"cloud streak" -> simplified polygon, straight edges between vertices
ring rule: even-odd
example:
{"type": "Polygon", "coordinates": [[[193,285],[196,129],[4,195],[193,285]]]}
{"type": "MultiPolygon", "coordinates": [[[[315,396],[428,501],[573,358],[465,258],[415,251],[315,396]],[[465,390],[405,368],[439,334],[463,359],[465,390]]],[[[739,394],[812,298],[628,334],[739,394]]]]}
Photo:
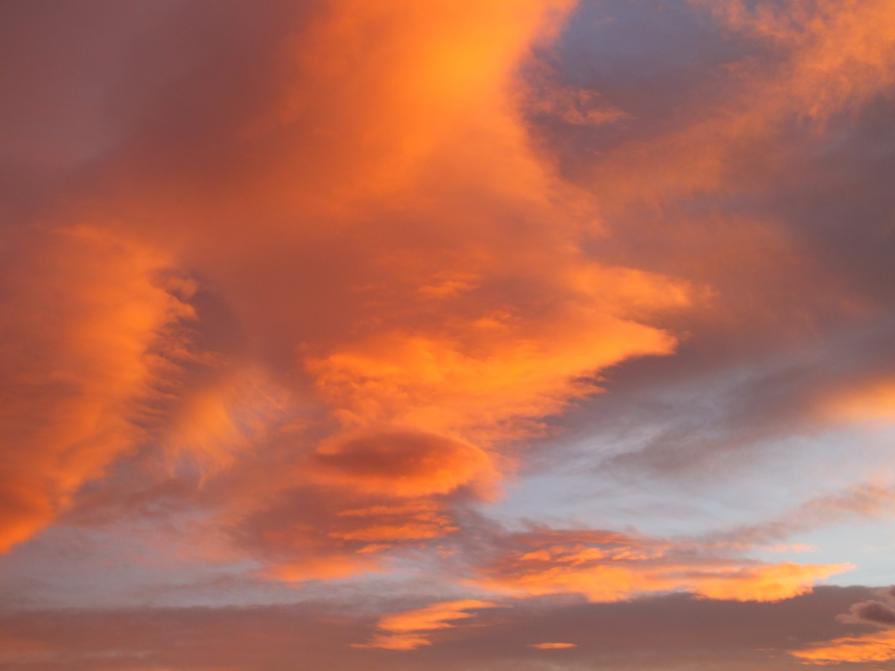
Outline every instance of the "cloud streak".
{"type": "Polygon", "coordinates": [[[453,628],[458,621],[467,620],[475,616],[470,612],[495,607],[495,603],[476,600],[458,600],[437,603],[418,609],[389,615],[381,618],[376,627],[381,632],[372,638],[370,642],[363,644],[355,644],[356,647],[378,648],[387,650],[408,651],[424,646],[431,645],[430,632],[453,628]]]}
{"type": "Polygon", "coordinates": [[[739,601],[777,601],[808,593],[816,581],[853,568],[847,564],[831,565],[767,564],[729,556],[713,554],[711,550],[671,542],[604,531],[536,529],[503,539],[504,549],[481,569],[476,584],[482,587],[524,596],[539,596],[555,594],[579,594],[594,602],[614,602],[649,594],[686,591],[703,598],[739,601]]]}

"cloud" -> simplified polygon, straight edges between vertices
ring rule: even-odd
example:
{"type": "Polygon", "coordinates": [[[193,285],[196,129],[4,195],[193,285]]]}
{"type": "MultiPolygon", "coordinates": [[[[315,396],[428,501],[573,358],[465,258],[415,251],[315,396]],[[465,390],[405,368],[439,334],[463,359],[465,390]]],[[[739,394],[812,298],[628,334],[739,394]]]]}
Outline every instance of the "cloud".
{"type": "MultiPolygon", "coordinates": [[[[630,394],[587,403],[592,412],[581,416],[582,431],[612,441],[620,412],[646,434],[640,455],[632,448],[612,464],[672,476],[714,472],[720,461],[748,458],[775,441],[839,426],[843,419],[823,410],[830,398],[889,375],[878,370],[891,353],[890,284],[880,273],[891,250],[891,205],[887,186],[878,179],[892,164],[891,139],[892,15],[889,3],[771,2],[693,2],[652,12],[644,6],[612,7],[584,4],[562,48],[541,55],[555,90],[588,90],[604,104],[627,114],[614,128],[572,129],[534,114],[533,134],[574,180],[596,194],[607,235],[593,236],[588,245],[601,258],[684,279],[713,292],[665,322],[675,334],[686,333],[673,358],[633,363],[612,371],[612,391],[630,394]],[[618,35],[624,30],[642,37],[632,53],[618,35]]],[[[874,412],[856,400],[861,412],[874,412]]]]}
{"type": "Polygon", "coordinates": [[[649,594],[685,591],[707,599],[768,602],[792,598],[810,592],[815,582],[853,568],[848,564],[804,565],[789,563],[769,564],[728,556],[716,556],[711,551],[690,545],[603,531],[538,529],[505,538],[495,557],[482,565],[473,581],[479,587],[521,596],[540,596],[556,594],[579,594],[594,602],[614,602],[649,594]]]}
{"type": "Polygon", "coordinates": [[[707,5],[734,30],[743,31],[779,46],[792,54],[786,73],[788,86],[784,95],[791,101],[804,104],[806,114],[820,118],[843,106],[856,106],[892,82],[892,45],[895,40],[895,15],[890,4],[882,0],[868,2],[800,1],[783,5],[773,2],[760,2],[749,5],[741,0],[731,0],[707,5]]]}
{"type": "Polygon", "coordinates": [[[848,615],[841,618],[844,621],[859,623],[869,623],[882,625],[884,626],[895,625],[895,604],[875,600],[854,604],[850,609],[848,615]]]}
{"type": "Polygon", "coordinates": [[[795,657],[809,663],[824,665],[830,664],[886,662],[895,659],[895,630],[888,630],[879,632],[839,638],[828,642],[797,650],[790,653],[795,657]]]}
{"type": "Polygon", "coordinates": [[[486,444],[531,433],[539,418],[560,412],[573,400],[600,391],[587,377],[626,358],[671,353],[675,340],[666,333],[619,316],[626,311],[684,307],[689,299],[685,286],[627,269],[608,269],[587,263],[568,275],[541,280],[535,277],[493,277],[499,286],[482,286],[472,295],[445,308],[473,314],[449,319],[442,334],[431,333],[425,326],[413,331],[380,332],[355,345],[320,358],[309,358],[306,363],[322,396],[342,422],[350,426],[380,423],[413,426],[455,433],[486,444]],[[548,292],[528,307],[529,299],[514,295],[516,281],[534,292],[548,292]],[[556,290],[557,305],[537,305],[556,290]]]}
{"type": "Polygon", "coordinates": [[[0,517],[0,549],[6,550],[36,533],[52,521],[87,480],[100,476],[108,465],[147,437],[145,426],[156,406],[178,381],[178,362],[188,357],[186,326],[195,316],[189,302],[189,284],[178,279],[162,253],[95,228],[82,226],[25,231],[8,238],[3,248],[3,343],[0,354],[3,382],[3,463],[0,481],[3,513],[0,517]]]}
{"type": "MultiPolygon", "coordinates": [[[[103,128],[110,108],[118,121],[90,161],[90,177],[47,204],[47,234],[25,228],[20,234],[36,251],[9,270],[23,310],[39,290],[41,246],[78,221],[88,221],[96,243],[71,244],[68,270],[52,270],[72,291],[65,329],[96,334],[75,356],[91,360],[78,375],[97,384],[97,392],[59,387],[59,401],[74,424],[121,423],[113,446],[71,451],[65,445],[93,440],[88,436],[45,437],[51,451],[64,452],[70,473],[64,486],[5,478],[18,521],[13,540],[24,541],[68,507],[70,498],[117,457],[153,444],[170,462],[194,464],[202,492],[191,498],[220,526],[252,540],[237,547],[263,553],[292,532],[291,548],[324,554],[299,561],[315,575],[340,575],[369,562],[347,554],[399,541],[438,537],[456,529],[441,497],[470,491],[485,497],[514,466],[513,441],[547,433],[547,419],[600,390],[601,371],[633,357],[671,355],[678,339],[652,319],[692,305],[695,287],[668,276],[598,261],[582,248],[583,232],[600,228],[592,195],[566,182],[532,144],[516,101],[524,86],[517,71],[534,46],[550,41],[572,9],[570,1],[495,3],[461,9],[446,1],[421,9],[413,2],[396,0],[376,7],[359,2],[310,3],[299,10],[275,3],[256,16],[234,5],[185,7],[173,4],[138,29],[128,48],[127,75],[87,112],[103,128]],[[188,365],[142,370],[159,339],[187,317],[190,321],[188,365]],[[130,405],[149,384],[164,388],[143,434],[127,435],[130,405]],[[279,502],[288,496],[317,503],[319,516],[297,510],[292,521],[279,502]],[[161,275],[189,279],[189,297],[157,284],[161,275]],[[133,260],[119,261],[91,250],[90,245],[120,245],[133,260]],[[108,395],[104,408],[74,406],[77,398],[108,395]],[[109,294],[104,315],[94,314],[90,295],[109,294]],[[100,381],[99,370],[129,372],[127,380],[100,381]],[[395,496],[407,498],[413,511],[396,512],[395,496]],[[313,519],[334,528],[297,532],[313,519]],[[264,534],[247,531],[251,519],[264,526],[264,534]],[[245,64],[232,54],[252,53],[245,64]],[[322,551],[330,541],[344,550],[322,551]]],[[[26,332],[15,338],[37,351],[30,377],[54,375],[53,362],[72,359],[64,339],[36,339],[26,332]]],[[[86,14],[78,30],[92,30],[86,14]]]]}
{"type": "Polygon", "coordinates": [[[532,644],[528,647],[539,650],[565,650],[577,647],[576,644],[567,642],[543,642],[532,644]]]}
{"type": "Polygon", "coordinates": [[[405,651],[431,645],[430,632],[453,628],[455,622],[475,617],[468,611],[492,608],[497,605],[491,602],[475,600],[458,600],[436,603],[420,609],[402,612],[381,618],[377,626],[382,633],[377,635],[368,643],[355,645],[355,647],[363,647],[405,651]]]}
{"type": "Polygon", "coordinates": [[[843,663],[861,663],[884,662],[895,659],[895,592],[892,588],[876,590],[875,598],[852,604],[846,613],[837,617],[841,623],[875,626],[877,631],[869,633],[839,637],[829,641],[809,645],[791,652],[793,656],[808,663],[822,665],[829,665],[843,663]]]}
{"type": "Polygon", "coordinates": [[[747,549],[751,547],[777,543],[796,534],[836,525],[852,519],[870,519],[883,516],[890,512],[892,503],[895,498],[895,489],[890,485],[872,482],[866,482],[853,485],[845,489],[811,498],[775,519],[769,521],[739,526],[720,533],[709,534],[701,540],[707,544],[738,549],[747,549]]]}
{"type": "Polygon", "coordinates": [[[486,486],[496,477],[496,472],[487,453],[473,445],[441,436],[416,432],[386,431],[347,437],[341,440],[321,445],[313,456],[311,468],[320,481],[383,496],[409,497],[448,493],[464,485],[477,481],[486,486]]]}
{"type": "Polygon", "coordinates": [[[233,527],[232,534],[237,547],[266,561],[268,577],[292,582],[343,577],[365,571],[382,570],[384,560],[390,551],[422,546],[458,531],[458,524],[444,502],[432,499],[399,497],[395,500],[310,487],[301,487],[286,492],[275,502],[240,519],[233,527]]]}
{"type": "Polygon", "coordinates": [[[877,421],[884,422],[891,421],[895,416],[895,382],[888,378],[880,380],[871,378],[838,390],[834,390],[822,404],[822,408],[834,420],[859,423],[877,421]]]}
{"type": "MultiPolygon", "coordinates": [[[[808,503],[715,533],[689,532],[699,520],[639,518],[647,532],[598,530],[602,521],[527,523],[496,501],[532,471],[574,470],[563,497],[645,468],[656,482],[624,488],[615,508],[662,496],[662,513],[700,491],[671,489],[682,472],[735,480],[751,493],[793,489],[775,448],[786,438],[888,423],[893,418],[891,176],[895,13],[887,0],[619,3],[525,0],[459,3],[448,0],[272,0],[260,8],[227,0],[161,1],[145,7],[93,0],[74,10],[35,3],[2,9],[0,94],[9,102],[0,133],[0,399],[0,552],[18,567],[40,552],[55,557],[24,572],[38,584],[66,580],[70,538],[103,531],[111,544],[129,544],[131,530],[175,586],[203,580],[223,564],[257,582],[301,584],[294,598],[346,588],[354,598],[325,622],[275,610],[168,613],[160,624],[137,612],[85,615],[87,642],[67,633],[65,613],[17,621],[29,665],[267,670],[289,664],[300,646],[321,664],[372,669],[380,648],[405,650],[382,668],[420,668],[396,659],[431,659],[433,668],[538,668],[549,663],[616,668],[621,654],[643,668],[662,668],[662,645],[680,654],[666,668],[717,668],[717,658],[688,661],[684,644],[749,668],[768,668],[768,656],[738,637],[758,630],[780,666],[837,654],[882,654],[887,631],[840,637],[836,625],[889,625],[890,600],[861,592],[841,623],[820,624],[808,605],[836,600],[812,589],[850,564],[759,561],[747,554],[832,522],[879,516],[893,499],[886,483],[825,468],[808,503]],[[564,462],[563,437],[586,436],[581,461],[564,462]],[[35,550],[35,535],[55,524],[60,533],[35,550]],[[738,632],[725,631],[717,614],[742,617],[738,632]],[[631,617],[611,648],[612,617],[631,617]],[[457,592],[501,601],[438,600],[457,592]],[[366,604],[386,592],[390,608],[366,604]]],[[[545,491],[522,484],[526,507],[548,519],[545,491]]],[[[824,467],[827,445],[813,441],[798,447],[824,467]]],[[[116,549],[103,547],[93,570],[104,577],[116,549]]],[[[712,525],[730,513],[710,498],[712,525]]],[[[104,597],[81,592],[85,607],[104,597]]]]}

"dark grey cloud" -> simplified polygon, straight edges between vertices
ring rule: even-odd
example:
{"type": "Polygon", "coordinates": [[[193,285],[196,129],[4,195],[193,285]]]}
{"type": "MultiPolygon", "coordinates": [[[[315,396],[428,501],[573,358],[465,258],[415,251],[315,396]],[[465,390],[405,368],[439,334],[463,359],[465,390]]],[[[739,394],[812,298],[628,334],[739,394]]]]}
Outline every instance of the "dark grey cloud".
{"type": "Polygon", "coordinates": [[[858,602],[850,606],[847,613],[839,616],[840,621],[851,624],[866,624],[887,627],[895,627],[895,587],[876,590],[873,599],[858,602]]]}

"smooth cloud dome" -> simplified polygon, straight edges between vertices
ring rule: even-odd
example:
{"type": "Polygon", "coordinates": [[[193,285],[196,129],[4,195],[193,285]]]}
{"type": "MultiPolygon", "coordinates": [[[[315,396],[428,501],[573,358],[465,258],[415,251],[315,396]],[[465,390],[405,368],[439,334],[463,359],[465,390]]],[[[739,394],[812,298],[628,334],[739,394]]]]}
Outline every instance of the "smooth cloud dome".
{"type": "Polygon", "coordinates": [[[492,479],[497,474],[487,454],[475,446],[435,435],[397,431],[385,431],[377,433],[354,435],[321,446],[314,455],[312,468],[322,482],[350,487],[372,494],[387,496],[409,497],[448,493],[468,483],[492,479]]]}

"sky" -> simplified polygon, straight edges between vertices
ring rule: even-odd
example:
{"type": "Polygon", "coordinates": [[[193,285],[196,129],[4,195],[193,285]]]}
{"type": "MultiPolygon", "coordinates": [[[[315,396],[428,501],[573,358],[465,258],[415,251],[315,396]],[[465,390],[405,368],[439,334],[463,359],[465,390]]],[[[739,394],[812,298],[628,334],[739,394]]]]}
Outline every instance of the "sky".
{"type": "Polygon", "coordinates": [[[0,671],[419,671],[763,671],[895,669],[895,3],[888,0],[184,0],[11,0],[0,12],[0,671]]]}

